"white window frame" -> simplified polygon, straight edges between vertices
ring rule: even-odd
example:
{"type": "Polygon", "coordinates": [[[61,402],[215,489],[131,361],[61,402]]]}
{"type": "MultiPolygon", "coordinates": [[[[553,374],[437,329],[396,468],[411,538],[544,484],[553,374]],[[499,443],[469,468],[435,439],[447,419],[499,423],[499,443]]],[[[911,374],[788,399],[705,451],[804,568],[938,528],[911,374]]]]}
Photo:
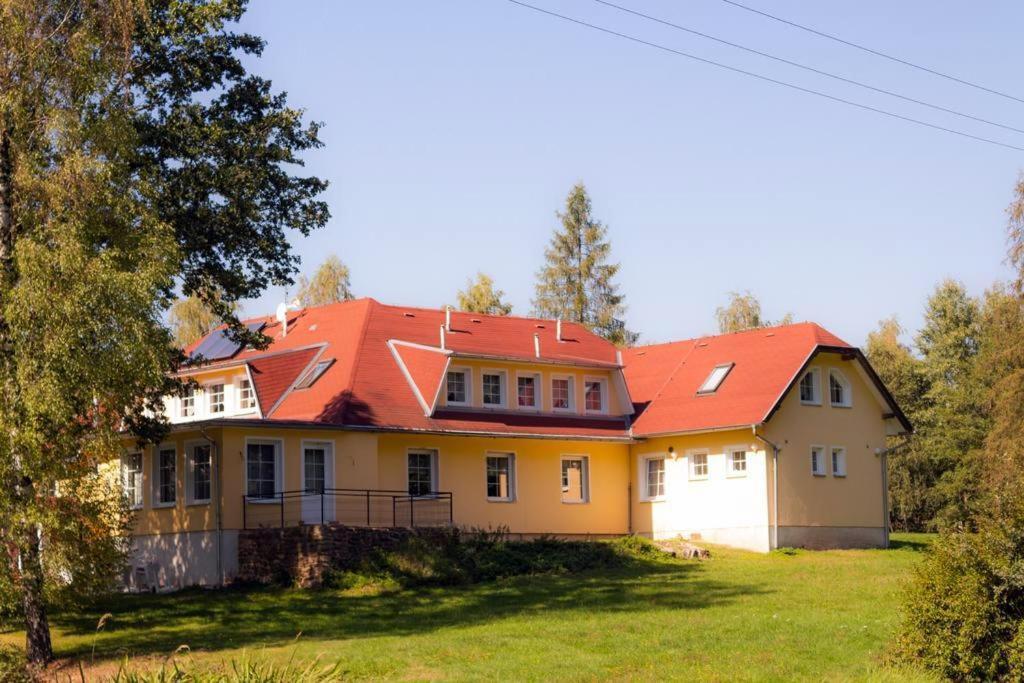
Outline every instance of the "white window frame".
{"type": "Polygon", "coordinates": [[[596,376],[584,376],[583,391],[583,406],[586,414],[598,414],[603,415],[608,414],[609,398],[609,387],[607,378],[596,376]],[[591,383],[596,382],[600,386],[601,398],[601,406],[599,410],[590,409],[586,407],[587,382],[591,383]]]}
{"type": "Polygon", "coordinates": [[[710,452],[706,449],[693,449],[687,451],[687,462],[688,476],[690,481],[704,481],[709,479],[710,475],[710,452]],[[701,476],[696,473],[695,456],[704,456],[705,473],[701,476]]]}
{"type": "Polygon", "coordinates": [[[827,447],[822,444],[811,444],[809,448],[809,452],[812,476],[817,477],[826,477],[831,463],[826,463],[825,458],[829,452],[827,447]],[[814,459],[813,455],[816,449],[819,451],[819,460],[820,468],[815,470],[814,463],[814,459]]]}
{"type": "Polygon", "coordinates": [[[234,388],[236,411],[240,414],[256,413],[258,406],[258,402],[255,387],[250,377],[246,374],[238,377],[234,380],[234,388]],[[252,406],[248,407],[243,407],[242,403],[243,397],[243,383],[249,383],[249,390],[251,393],[252,406]]]}
{"type": "Polygon", "coordinates": [[[734,445],[725,447],[726,478],[741,478],[746,477],[749,470],[751,450],[749,445],[734,445]],[[740,471],[734,470],[734,455],[738,452],[744,452],[744,469],[740,471]]]}
{"type": "Polygon", "coordinates": [[[828,373],[830,378],[828,390],[829,394],[829,402],[831,407],[852,408],[852,385],[845,375],[839,370],[835,368],[830,368],[828,373]],[[831,378],[834,376],[843,388],[844,401],[837,403],[832,401],[831,382],[831,378]]]}
{"type": "Polygon", "coordinates": [[[199,399],[202,394],[201,387],[192,387],[192,391],[191,396],[179,396],[177,401],[178,405],[177,415],[180,420],[193,420],[197,418],[199,414],[199,407],[200,403],[199,399]],[[192,402],[191,408],[192,410],[190,415],[184,415],[186,398],[191,398],[192,402]]]}
{"type": "Polygon", "coordinates": [[[313,439],[303,439],[300,443],[300,458],[299,462],[300,474],[300,491],[305,492],[306,488],[305,457],[305,452],[307,448],[323,448],[325,455],[324,470],[324,489],[330,489],[337,488],[334,485],[337,476],[335,470],[335,440],[313,439]]]}
{"type": "Polygon", "coordinates": [[[444,394],[446,406],[467,407],[472,405],[473,397],[473,375],[472,368],[465,366],[453,366],[448,368],[445,374],[445,379],[444,394]],[[449,373],[464,373],[465,396],[466,400],[462,402],[448,400],[448,377],[449,373]]]}
{"type": "Polygon", "coordinates": [[[248,492],[248,448],[250,444],[271,445],[275,447],[274,455],[275,459],[275,492],[285,491],[284,452],[284,440],[279,438],[252,437],[246,436],[245,441],[245,449],[243,457],[243,492],[246,497],[246,502],[250,504],[280,504],[280,499],[275,497],[267,498],[250,498],[248,492]]]}
{"type": "Polygon", "coordinates": [[[551,392],[551,402],[552,412],[567,413],[576,413],[575,390],[576,380],[575,375],[569,374],[552,374],[550,378],[551,392]],[[568,380],[569,408],[559,408],[554,406],[554,382],[557,380],[568,380]]]}
{"type": "Polygon", "coordinates": [[[210,503],[214,494],[214,446],[207,440],[190,440],[185,443],[185,471],[186,505],[206,505],[210,503]],[[196,446],[210,448],[210,497],[203,499],[194,497],[194,458],[196,446]]]}
{"type": "Polygon", "coordinates": [[[821,373],[820,368],[809,368],[802,376],[797,388],[797,392],[801,405],[809,405],[818,406],[822,405],[821,394],[821,373]],[[809,375],[813,376],[814,397],[810,400],[805,400],[802,395],[802,385],[804,378],[809,375]]]}
{"type": "Polygon", "coordinates": [[[484,471],[485,497],[488,502],[505,503],[511,503],[516,501],[517,485],[516,460],[517,460],[516,453],[512,451],[486,451],[484,455],[484,471]],[[508,470],[509,474],[508,489],[509,495],[504,497],[500,496],[494,497],[490,496],[487,489],[488,484],[487,479],[487,459],[492,457],[497,458],[508,458],[508,470]]]}
{"type": "Polygon", "coordinates": [[[572,505],[589,504],[591,499],[590,492],[590,478],[589,455],[579,454],[564,454],[560,456],[559,465],[560,497],[562,504],[572,505]],[[562,463],[568,460],[582,460],[581,495],[581,500],[565,500],[564,497],[567,491],[561,485],[563,468],[562,463]]]}
{"type": "Polygon", "coordinates": [[[173,442],[165,442],[153,448],[151,469],[152,475],[152,508],[171,508],[176,506],[179,497],[178,476],[178,460],[177,445],[173,442]],[[174,499],[169,501],[162,500],[160,494],[161,473],[160,464],[160,456],[162,451],[174,451],[174,499]]]}
{"type": "Polygon", "coordinates": [[[133,450],[123,454],[121,466],[122,483],[129,504],[129,508],[133,510],[138,510],[144,508],[145,496],[145,456],[143,451],[139,450],[133,450]],[[138,480],[131,486],[129,486],[128,477],[129,472],[127,465],[129,458],[138,457],[139,468],[137,472],[138,480]]]}
{"type": "Polygon", "coordinates": [[[706,378],[698,388],[696,393],[700,396],[713,395],[718,391],[731,372],[735,364],[734,362],[729,362],[725,363],[721,363],[713,367],[706,378]],[[721,377],[711,386],[709,386],[719,371],[721,371],[721,377]]]}
{"type": "Polygon", "coordinates": [[[847,447],[831,445],[828,450],[829,456],[829,466],[832,476],[836,478],[845,478],[847,475],[847,447]],[[839,462],[840,467],[837,467],[835,457],[837,451],[840,455],[839,462]]]}
{"type": "Polygon", "coordinates": [[[543,407],[543,396],[542,392],[543,380],[541,372],[532,372],[516,371],[515,401],[515,405],[517,409],[531,412],[541,411],[543,407]],[[519,378],[529,377],[534,379],[534,400],[535,402],[533,406],[521,406],[519,403],[519,385],[518,387],[519,378]]]}
{"type": "Polygon", "coordinates": [[[506,370],[498,369],[482,369],[480,373],[480,406],[489,409],[506,409],[508,405],[509,384],[508,379],[509,374],[506,370]],[[499,377],[500,397],[501,401],[497,404],[489,403],[485,403],[484,378],[489,375],[495,375],[499,377]]]}
{"type": "Polygon", "coordinates": [[[204,383],[203,390],[205,414],[210,417],[226,415],[228,403],[227,396],[227,383],[222,378],[204,383]],[[222,399],[221,403],[223,407],[221,411],[213,412],[213,405],[214,393],[212,390],[213,386],[221,386],[222,399]]]}
{"type": "MultiPolygon", "coordinates": [[[[439,480],[439,449],[435,448],[418,448],[407,448],[405,458],[405,490],[408,491],[409,477],[409,456],[413,454],[429,454],[431,458],[431,492],[438,492],[440,487],[439,480]]],[[[419,495],[414,498],[431,498],[431,495],[419,495]]]]}
{"type": "Polygon", "coordinates": [[[667,500],[668,486],[668,466],[667,468],[668,456],[664,453],[656,453],[654,454],[645,454],[640,456],[638,478],[641,483],[640,494],[640,502],[661,502],[667,500]],[[649,488],[648,472],[649,462],[657,460],[662,460],[663,473],[662,482],[664,491],[661,495],[651,496],[649,488]]]}

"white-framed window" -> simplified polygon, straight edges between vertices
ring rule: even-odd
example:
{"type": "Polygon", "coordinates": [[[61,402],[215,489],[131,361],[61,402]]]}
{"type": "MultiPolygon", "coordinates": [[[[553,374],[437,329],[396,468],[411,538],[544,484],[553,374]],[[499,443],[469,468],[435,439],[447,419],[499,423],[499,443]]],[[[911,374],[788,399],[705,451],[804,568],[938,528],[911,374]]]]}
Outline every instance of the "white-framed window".
{"type": "Polygon", "coordinates": [[[517,404],[518,408],[526,410],[539,410],[542,405],[540,389],[541,387],[541,377],[539,373],[517,374],[517,404]]]}
{"type": "Polygon", "coordinates": [[[607,382],[604,378],[590,377],[584,377],[584,408],[586,413],[607,413],[607,382]]]}
{"type": "Polygon", "coordinates": [[[209,443],[198,443],[186,446],[186,480],[187,502],[191,504],[204,504],[209,502],[211,498],[212,478],[212,449],[209,443]]]}
{"type": "Polygon", "coordinates": [[[664,456],[651,456],[642,459],[642,495],[641,499],[645,501],[656,501],[664,499],[665,495],[665,475],[666,469],[664,456]]]}
{"type": "Polygon", "coordinates": [[[277,502],[277,494],[283,491],[283,468],[282,455],[283,445],[280,440],[268,439],[246,438],[246,461],[245,465],[246,481],[246,494],[252,503],[262,501],[277,502]]]}
{"type": "Polygon", "coordinates": [[[716,392],[735,364],[730,362],[717,365],[713,368],[704,382],[699,388],[697,394],[710,394],[716,392]]]}
{"type": "Polygon", "coordinates": [[[561,457],[561,502],[566,503],[584,503],[589,502],[589,457],[584,455],[567,455],[561,457]]]}
{"type": "Polygon", "coordinates": [[[825,446],[817,445],[812,445],[810,448],[811,471],[813,476],[826,477],[825,446]]]}
{"type": "Polygon", "coordinates": [[[829,384],[830,402],[833,407],[852,407],[852,393],[850,383],[842,373],[834,368],[829,371],[829,384]]]}
{"type": "Polygon", "coordinates": [[[847,473],[846,464],[846,451],[845,447],[833,446],[831,448],[831,459],[832,475],[835,477],[845,477],[847,473]]]}
{"type": "Polygon", "coordinates": [[[556,411],[575,412],[574,393],[574,377],[570,375],[561,375],[559,376],[553,376],[551,380],[551,392],[552,410],[556,411]]]}
{"type": "Polygon", "coordinates": [[[511,453],[504,453],[488,452],[486,456],[485,466],[486,470],[486,496],[488,501],[499,502],[510,502],[514,500],[515,494],[515,455],[511,453]]]}
{"type": "Polygon", "coordinates": [[[180,400],[180,418],[189,418],[195,416],[196,396],[195,386],[187,386],[180,400]]]}
{"type": "Polygon", "coordinates": [[[239,379],[236,385],[237,402],[239,411],[244,412],[251,411],[256,409],[256,395],[251,381],[247,377],[239,379]]]}
{"type": "Polygon", "coordinates": [[[801,379],[799,385],[799,394],[801,403],[808,405],[821,405],[820,384],[820,370],[817,368],[812,368],[805,373],[801,379]]]}
{"type": "Polygon", "coordinates": [[[309,387],[317,381],[329,368],[334,363],[334,359],[327,359],[319,361],[302,376],[295,385],[295,389],[304,389],[309,387]]]}
{"type": "Polygon", "coordinates": [[[129,506],[133,509],[139,509],[143,507],[143,454],[139,452],[126,453],[122,460],[122,479],[125,493],[129,506]]]}
{"type": "Polygon", "coordinates": [[[746,476],[748,467],[748,451],[746,447],[742,446],[730,447],[726,449],[726,469],[728,477],[741,477],[746,476]]]}
{"type": "Polygon", "coordinates": [[[450,368],[446,375],[446,405],[464,406],[471,404],[471,371],[467,368],[450,368]]]}
{"type": "Polygon", "coordinates": [[[410,449],[407,453],[407,473],[408,491],[411,496],[427,496],[436,492],[438,488],[437,465],[437,451],[432,449],[410,449]]]}
{"type": "Polygon", "coordinates": [[[482,393],[481,394],[482,405],[486,407],[505,407],[506,403],[505,397],[506,393],[506,373],[503,371],[489,370],[484,370],[481,374],[482,393]]]}
{"type": "Polygon", "coordinates": [[[689,478],[692,480],[703,480],[707,479],[709,470],[708,465],[708,453],[705,451],[692,451],[688,454],[689,466],[689,478]]]}
{"type": "Polygon", "coordinates": [[[216,383],[205,386],[205,392],[208,398],[207,402],[208,414],[212,415],[217,414],[224,413],[225,409],[225,389],[223,383],[216,383]]]}
{"type": "Polygon", "coordinates": [[[174,506],[176,500],[176,448],[172,445],[156,447],[154,454],[153,480],[154,485],[153,506],[158,507],[174,506]]]}

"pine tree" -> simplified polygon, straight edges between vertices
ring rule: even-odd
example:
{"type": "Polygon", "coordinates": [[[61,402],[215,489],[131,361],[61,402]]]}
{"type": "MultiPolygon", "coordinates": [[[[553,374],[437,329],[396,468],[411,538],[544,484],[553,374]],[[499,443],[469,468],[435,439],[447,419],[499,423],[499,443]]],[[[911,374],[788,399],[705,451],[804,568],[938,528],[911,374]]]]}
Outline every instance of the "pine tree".
{"type": "Polygon", "coordinates": [[[501,316],[510,314],[513,306],[503,301],[504,291],[495,289],[493,279],[482,272],[478,272],[475,280],[468,280],[465,290],[457,291],[457,308],[462,311],[501,316]]]}
{"type": "Polygon", "coordinates": [[[579,323],[616,344],[629,345],[636,342],[638,335],[627,329],[622,318],[625,312],[624,298],[614,280],[620,266],[609,262],[611,246],[607,239],[607,228],[593,217],[591,201],[583,184],[579,183],[572,188],[566,199],[565,211],[556,214],[561,223],[561,229],[556,230],[545,253],[545,264],[538,273],[533,303],[535,316],[563,319],[579,323]]]}
{"type": "Polygon", "coordinates": [[[311,279],[300,277],[298,298],[302,307],[320,306],[354,299],[351,289],[349,268],[335,255],[329,255],[316,271],[311,279]]]}

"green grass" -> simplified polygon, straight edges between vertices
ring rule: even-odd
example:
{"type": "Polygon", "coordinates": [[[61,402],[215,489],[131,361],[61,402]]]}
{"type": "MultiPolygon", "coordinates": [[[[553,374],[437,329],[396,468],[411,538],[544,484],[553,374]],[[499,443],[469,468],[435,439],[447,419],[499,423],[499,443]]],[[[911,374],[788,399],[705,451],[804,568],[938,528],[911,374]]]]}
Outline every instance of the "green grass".
{"type": "MultiPolygon", "coordinates": [[[[781,551],[763,555],[715,547],[712,558],[701,562],[670,559],[639,560],[624,568],[572,575],[526,577],[469,586],[405,590],[379,594],[366,589],[308,591],[286,589],[191,591],[170,595],[116,596],[85,613],[54,617],[55,648],[62,659],[92,661],[95,646],[96,675],[114,672],[117,661],[128,654],[136,665],[153,664],[185,644],[199,663],[221,662],[257,651],[272,659],[339,661],[349,676],[357,678],[444,679],[521,679],[694,678],[702,680],[769,679],[894,680],[921,679],[913,672],[886,669],[882,660],[897,622],[900,589],[930,537],[898,534],[891,550],[781,551]],[[98,634],[96,622],[105,611],[114,615],[98,634]]],[[[6,634],[0,640],[19,641],[19,634],[6,634]]]]}

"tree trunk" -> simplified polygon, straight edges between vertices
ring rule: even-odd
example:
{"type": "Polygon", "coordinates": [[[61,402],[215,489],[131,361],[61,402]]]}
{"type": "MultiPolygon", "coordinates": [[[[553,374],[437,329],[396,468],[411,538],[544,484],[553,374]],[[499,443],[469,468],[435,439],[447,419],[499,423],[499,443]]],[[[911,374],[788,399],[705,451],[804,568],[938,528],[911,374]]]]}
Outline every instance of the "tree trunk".
{"type": "Polygon", "coordinates": [[[26,632],[26,653],[28,661],[34,665],[44,665],[52,660],[53,655],[49,624],[43,597],[43,572],[40,554],[40,544],[39,537],[34,527],[26,526],[22,531],[19,546],[21,565],[20,584],[24,621],[26,632]]]}

